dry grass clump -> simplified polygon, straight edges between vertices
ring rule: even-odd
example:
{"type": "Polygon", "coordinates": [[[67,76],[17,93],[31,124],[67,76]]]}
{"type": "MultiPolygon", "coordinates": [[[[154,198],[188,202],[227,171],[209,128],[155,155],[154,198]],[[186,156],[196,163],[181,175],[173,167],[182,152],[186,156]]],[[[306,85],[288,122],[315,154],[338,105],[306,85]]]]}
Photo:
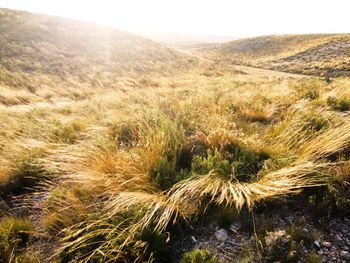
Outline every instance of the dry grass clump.
{"type": "Polygon", "coordinates": [[[30,150],[20,149],[14,149],[15,150],[19,150],[15,153],[20,155],[18,156],[12,156],[13,159],[5,159],[7,156],[1,161],[0,188],[0,195],[5,196],[9,194],[14,194],[19,193],[25,190],[34,186],[40,182],[47,180],[49,180],[51,176],[46,168],[42,159],[47,153],[42,149],[37,149],[35,148],[30,150]]]}
{"type": "Polygon", "coordinates": [[[254,182],[246,183],[242,183],[234,179],[228,180],[214,171],[204,176],[195,176],[174,186],[170,191],[170,199],[174,199],[178,203],[190,203],[191,206],[197,207],[201,207],[201,203],[205,200],[207,207],[211,203],[218,205],[230,206],[234,205],[239,211],[245,204],[251,209],[255,202],[267,198],[275,197],[300,191],[303,188],[316,186],[322,184],[324,178],[318,170],[327,166],[325,165],[317,165],[310,163],[304,163],[281,169],[270,173],[263,176],[254,182]]]}

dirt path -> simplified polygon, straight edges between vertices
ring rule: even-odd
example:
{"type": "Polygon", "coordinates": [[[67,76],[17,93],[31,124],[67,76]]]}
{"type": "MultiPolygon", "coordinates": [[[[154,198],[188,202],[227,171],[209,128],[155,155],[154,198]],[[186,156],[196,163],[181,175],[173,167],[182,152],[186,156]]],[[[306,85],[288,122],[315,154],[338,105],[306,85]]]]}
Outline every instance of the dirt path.
{"type": "Polygon", "coordinates": [[[310,76],[299,74],[288,73],[279,71],[265,69],[252,67],[248,66],[234,65],[234,68],[247,74],[250,75],[258,76],[263,77],[276,77],[295,78],[309,78],[312,76],[310,76]]]}

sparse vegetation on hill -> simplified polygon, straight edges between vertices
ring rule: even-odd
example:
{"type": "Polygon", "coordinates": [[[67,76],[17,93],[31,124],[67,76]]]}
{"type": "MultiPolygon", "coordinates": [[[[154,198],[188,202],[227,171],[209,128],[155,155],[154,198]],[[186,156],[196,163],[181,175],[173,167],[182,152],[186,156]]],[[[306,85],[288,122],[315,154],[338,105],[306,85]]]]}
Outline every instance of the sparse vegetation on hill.
{"type": "Polygon", "coordinates": [[[220,45],[191,49],[190,52],[219,62],[248,65],[287,72],[299,73],[309,75],[334,77],[343,76],[350,76],[350,34],[316,35],[296,35],[274,36],[267,36],[237,40],[220,45]]]}
{"type": "Polygon", "coordinates": [[[198,62],[196,58],[187,56],[144,38],[118,30],[66,19],[15,11],[0,8],[0,103],[7,105],[20,104],[53,99],[60,97],[75,99],[83,98],[99,89],[106,89],[117,88],[123,85],[138,87],[143,79],[156,78],[164,76],[169,76],[194,68],[198,62]]]}
{"type": "MultiPolygon", "coordinates": [[[[346,78],[335,79],[331,84],[319,79],[284,74],[263,76],[243,74],[227,65],[203,62],[141,38],[109,29],[105,29],[75,22],[25,13],[1,10],[6,30],[0,32],[8,35],[0,46],[1,52],[22,52],[0,58],[6,79],[2,84],[14,97],[6,96],[3,103],[10,98],[21,103],[21,92],[29,88],[16,86],[24,77],[33,80],[34,98],[27,98],[28,105],[2,106],[0,113],[0,262],[269,262],[279,260],[316,262],[321,258],[326,261],[334,257],[345,259],[350,256],[344,245],[350,238],[346,219],[349,215],[350,120],[349,116],[350,80],[346,78]],[[52,83],[44,90],[53,92],[55,98],[75,96],[72,92],[88,90],[88,95],[77,100],[66,100],[55,103],[34,103],[47,100],[39,85],[42,80],[52,83]],[[62,63],[63,72],[41,59],[42,52],[33,48],[39,38],[38,47],[49,39],[55,62],[62,63]],[[89,75],[86,71],[114,74],[109,80],[116,88],[100,89],[89,81],[89,75]],[[65,45],[85,63],[71,61],[75,56],[59,57],[65,45]],[[114,41],[106,46],[105,35],[95,35],[99,30],[111,32],[114,41]],[[115,51],[112,58],[105,61],[95,60],[107,52],[112,45],[115,51]],[[329,235],[323,231],[329,218],[337,222],[329,235]],[[8,20],[12,15],[20,26],[18,32],[8,20]],[[336,248],[331,250],[327,238],[337,239],[336,248]],[[24,66],[35,60],[40,61],[29,71],[24,66]],[[78,81],[79,85],[64,89],[70,80],[78,81]],[[43,30],[50,26],[53,33],[46,38],[43,30]],[[28,38],[32,40],[27,48],[22,43],[28,38]],[[130,61],[125,57],[131,45],[130,61]],[[148,73],[137,72],[140,65],[148,73]],[[77,36],[71,36],[77,29],[81,29],[77,36]],[[119,77],[127,79],[129,83],[120,81],[119,77]],[[113,45],[116,40],[127,42],[113,45]],[[129,85],[137,77],[137,84],[129,85]]],[[[93,81],[105,81],[94,75],[93,81]]]]}

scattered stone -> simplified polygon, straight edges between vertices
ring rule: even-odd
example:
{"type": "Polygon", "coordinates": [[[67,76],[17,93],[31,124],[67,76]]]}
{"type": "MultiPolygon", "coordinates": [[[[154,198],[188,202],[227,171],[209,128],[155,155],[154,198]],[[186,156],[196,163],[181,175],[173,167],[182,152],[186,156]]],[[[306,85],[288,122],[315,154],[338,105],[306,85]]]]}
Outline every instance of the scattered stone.
{"type": "Polygon", "coordinates": [[[223,229],[220,229],[215,232],[215,236],[218,241],[226,241],[228,238],[228,234],[226,230],[222,228],[223,229]]]}
{"type": "Polygon", "coordinates": [[[199,249],[202,248],[202,242],[198,242],[196,243],[195,243],[194,247],[195,249],[199,249]]]}
{"type": "Polygon", "coordinates": [[[322,256],[323,255],[323,251],[321,249],[319,252],[318,250],[318,255],[322,256]]]}
{"type": "Polygon", "coordinates": [[[341,258],[348,260],[350,260],[350,253],[347,251],[341,251],[340,254],[341,258]]]}
{"type": "Polygon", "coordinates": [[[319,250],[321,248],[320,243],[317,239],[315,242],[314,240],[314,244],[319,250]]]}
{"type": "Polygon", "coordinates": [[[329,242],[325,241],[326,242],[322,242],[322,246],[328,248],[329,248],[333,245],[329,242]]]}
{"type": "Polygon", "coordinates": [[[235,232],[236,231],[240,230],[241,228],[241,224],[239,223],[233,223],[232,225],[231,223],[230,230],[231,230],[235,232]]]}

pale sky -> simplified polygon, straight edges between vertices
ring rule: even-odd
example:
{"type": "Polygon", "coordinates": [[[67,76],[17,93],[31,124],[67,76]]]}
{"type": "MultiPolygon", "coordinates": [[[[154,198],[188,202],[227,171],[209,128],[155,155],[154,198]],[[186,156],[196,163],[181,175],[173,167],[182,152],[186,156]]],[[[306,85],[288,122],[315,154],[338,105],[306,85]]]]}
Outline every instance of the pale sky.
{"type": "Polygon", "coordinates": [[[315,33],[350,33],[350,0],[232,0],[123,0],[30,0],[0,0],[0,7],[38,12],[82,20],[115,27],[126,31],[143,34],[153,32],[172,32],[211,35],[237,37],[273,34],[315,33]]]}

